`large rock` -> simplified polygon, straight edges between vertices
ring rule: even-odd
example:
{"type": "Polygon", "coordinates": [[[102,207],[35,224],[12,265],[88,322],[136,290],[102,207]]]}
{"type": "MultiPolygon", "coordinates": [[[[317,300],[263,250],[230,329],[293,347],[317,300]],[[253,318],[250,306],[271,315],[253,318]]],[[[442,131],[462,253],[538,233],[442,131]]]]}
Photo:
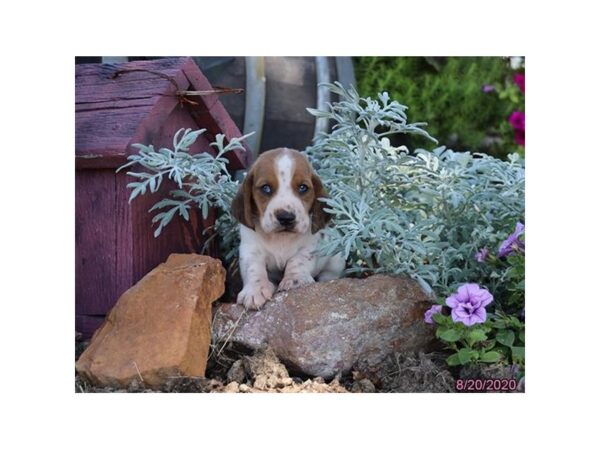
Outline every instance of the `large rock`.
{"type": "Polygon", "coordinates": [[[219,260],[195,254],[171,254],[166,262],[154,269],[135,285],[123,294],[110,312],[101,328],[96,331],[89,346],[76,363],[76,371],[95,385],[126,386],[135,379],[151,387],[158,387],[173,376],[204,376],[211,337],[211,303],[224,293],[225,271],[219,260]]]}
{"type": "Polygon", "coordinates": [[[312,376],[330,378],[340,371],[346,373],[352,368],[368,369],[382,362],[388,354],[395,352],[418,351],[426,349],[433,339],[433,327],[424,323],[423,314],[431,305],[431,301],[416,282],[408,278],[377,275],[364,279],[343,279],[319,283],[277,294],[260,311],[246,311],[242,305],[224,304],[219,306],[213,318],[213,340],[220,346],[229,341],[255,350],[268,345],[288,367],[312,376]]]}

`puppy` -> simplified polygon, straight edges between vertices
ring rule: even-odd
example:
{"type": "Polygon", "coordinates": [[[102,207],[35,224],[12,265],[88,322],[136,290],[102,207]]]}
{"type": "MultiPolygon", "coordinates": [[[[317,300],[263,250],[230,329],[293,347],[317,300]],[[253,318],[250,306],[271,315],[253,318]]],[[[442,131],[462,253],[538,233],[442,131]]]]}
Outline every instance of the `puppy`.
{"type": "Polygon", "coordinates": [[[323,234],[321,230],[330,220],[330,215],[323,210],[323,204],[316,199],[327,196],[324,188],[305,155],[295,150],[284,148],[279,148],[262,153],[250,169],[232,203],[232,214],[240,223],[240,237],[239,265],[244,287],[237,297],[237,303],[244,304],[247,308],[258,309],[271,298],[276,289],[283,291],[320,281],[325,281],[340,278],[346,265],[340,254],[329,257],[321,257],[314,253],[323,234]]]}

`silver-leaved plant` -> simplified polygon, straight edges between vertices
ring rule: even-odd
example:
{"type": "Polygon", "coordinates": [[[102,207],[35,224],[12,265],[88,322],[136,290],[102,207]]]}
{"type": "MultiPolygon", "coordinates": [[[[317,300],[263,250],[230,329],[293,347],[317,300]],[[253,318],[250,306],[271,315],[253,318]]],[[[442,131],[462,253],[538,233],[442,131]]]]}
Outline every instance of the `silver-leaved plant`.
{"type": "Polygon", "coordinates": [[[322,200],[335,218],[335,226],[327,229],[328,238],[321,251],[326,254],[342,253],[349,263],[349,272],[382,272],[408,275],[416,279],[427,290],[435,289],[441,294],[449,293],[459,284],[486,278],[493,284],[501,282],[504,274],[485,273],[490,267],[477,262],[473,256],[481,248],[497,248],[505,237],[524,216],[524,164],[517,154],[511,155],[508,162],[483,154],[451,151],[442,146],[431,151],[418,149],[412,154],[404,147],[391,147],[388,135],[410,133],[424,135],[437,143],[422,127],[424,123],[408,124],[406,113],[407,107],[391,100],[386,92],[379,94],[378,99],[360,98],[355,89],[346,89],[337,83],[327,87],[339,96],[339,102],[328,105],[328,111],[308,110],[311,114],[334,121],[332,133],[321,135],[306,152],[328,188],[330,197],[322,200]]]}
{"type": "MultiPolygon", "coordinates": [[[[153,236],[158,237],[165,226],[178,214],[189,221],[189,209],[198,207],[204,219],[208,218],[209,208],[215,208],[218,213],[215,226],[216,235],[219,239],[219,246],[226,260],[230,262],[236,258],[239,241],[237,223],[229,212],[232,201],[238,190],[238,182],[234,181],[227,168],[228,161],[225,157],[226,153],[239,149],[244,150],[242,143],[250,134],[237,138],[233,138],[225,145],[225,135],[218,134],[210,145],[216,149],[216,156],[207,152],[191,155],[189,149],[205,130],[180,129],[173,138],[173,149],[161,148],[157,150],[151,145],[132,144],[140,150],[138,154],[130,155],[126,164],[120,167],[117,171],[136,165],[144,170],[126,173],[137,179],[126,186],[132,189],[129,202],[133,201],[140,194],[157,192],[164,178],[170,179],[177,185],[178,189],[170,191],[169,197],[160,200],[148,212],[156,212],[152,220],[156,227],[153,236]]],[[[205,244],[205,249],[212,239],[208,239],[205,244]]]]}
{"type": "MultiPolygon", "coordinates": [[[[473,256],[482,248],[495,249],[524,216],[524,162],[515,154],[504,161],[482,154],[451,151],[442,146],[431,151],[418,149],[412,154],[404,147],[392,147],[388,135],[416,133],[435,141],[423,128],[424,123],[407,123],[406,107],[391,99],[384,91],[377,99],[361,98],[354,89],[346,89],[337,83],[326,86],[339,96],[339,101],[329,105],[326,111],[307,109],[317,117],[325,117],[333,122],[332,132],[322,135],[305,151],[328,189],[330,197],[321,199],[334,217],[334,226],[326,229],[327,237],[319,251],[325,254],[343,253],[348,262],[347,273],[380,272],[410,275],[427,290],[435,289],[440,294],[450,293],[461,283],[487,279],[492,290],[507,274],[491,272],[491,265],[479,264],[473,256]]],[[[227,169],[226,152],[243,148],[241,143],[248,135],[233,139],[225,146],[225,136],[219,134],[212,145],[217,151],[216,157],[206,153],[190,155],[189,148],[205,130],[192,131],[188,129],[177,133],[173,141],[173,150],[136,144],[140,154],[129,156],[129,162],[119,169],[139,164],[144,170],[127,173],[138,180],[127,185],[132,189],[130,201],[140,194],[157,191],[164,177],[173,180],[179,188],[153,206],[150,212],[158,211],[152,221],[157,225],[155,236],[178,214],[188,220],[190,207],[199,208],[206,219],[210,207],[218,210],[216,231],[222,253],[229,264],[236,260],[239,238],[237,224],[229,210],[238,186],[227,169]]]]}

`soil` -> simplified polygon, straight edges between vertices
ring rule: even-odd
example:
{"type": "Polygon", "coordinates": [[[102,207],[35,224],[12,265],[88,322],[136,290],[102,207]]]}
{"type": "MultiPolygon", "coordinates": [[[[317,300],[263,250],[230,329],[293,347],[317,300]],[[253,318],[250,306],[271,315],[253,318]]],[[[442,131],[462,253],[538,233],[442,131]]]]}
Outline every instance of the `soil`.
{"type": "MultiPolygon", "coordinates": [[[[273,392],[294,393],[298,392],[319,393],[349,393],[455,392],[456,379],[515,378],[515,373],[510,367],[498,365],[473,366],[450,370],[445,363],[446,355],[438,352],[430,353],[391,354],[381,365],[368,371],[355,371],[346,375],[339,374],[331,380],[325,380],[320,377],[312,378],[296,373],[291,373],[278,359],[272,350],[266,348],[252,353],[230,346],[226,349],[211,349],[207,366],[206,377],[180,377],[169,379],[159,390],[147,388],[141,381],[135,380],[126,388],[104,387],[93,386],[76,374],[75,379],[75,391],[79,393],[98,393],[117,392],[140,393],[146,392],[189,393],[208,393],[212,392],[233,393],[250,393],[273,392]]],[[[75,360],[83,352],[89,343],[76,337],[75,360]]]]}

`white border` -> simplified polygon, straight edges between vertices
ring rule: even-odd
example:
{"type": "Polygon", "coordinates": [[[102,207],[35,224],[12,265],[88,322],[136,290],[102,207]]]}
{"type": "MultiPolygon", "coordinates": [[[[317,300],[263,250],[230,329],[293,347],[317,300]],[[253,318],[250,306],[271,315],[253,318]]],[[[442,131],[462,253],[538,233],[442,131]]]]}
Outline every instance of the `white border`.
{"type": "Polygon", "coordinates": [[[1,334],[3,346],[3,440],[19,443],[18,447],[37,448],[53,443],[64,448],[174,448],[186,445],[252,448],[252,442],[263,448],[301,445],[306,448],[467,447],[497,448],[554,445],[581,448],[592,442],[595,420],[584,408],[597,400],[595,334],[596,322],[590,302],[598,300],[596,280],[598,246],[597,191],[598,66],[592,42],[598,42],[596,17],[584,2],[462,1],[377,2],[331,2],[304,0],[300,2],[147,2],[132,4],[110,0],[93,4],[49,2],[11,7],[1,31],[5,52],[2,72],[5,110],[2,185],[2,245],[5,270],[1,334]],[[76,395],[73,388],[74,208],[73,145],[73,55],[145,55],[525,55],[527,59],[527,395],[436,395],[432,394],[358,395],[76,395]]]}

